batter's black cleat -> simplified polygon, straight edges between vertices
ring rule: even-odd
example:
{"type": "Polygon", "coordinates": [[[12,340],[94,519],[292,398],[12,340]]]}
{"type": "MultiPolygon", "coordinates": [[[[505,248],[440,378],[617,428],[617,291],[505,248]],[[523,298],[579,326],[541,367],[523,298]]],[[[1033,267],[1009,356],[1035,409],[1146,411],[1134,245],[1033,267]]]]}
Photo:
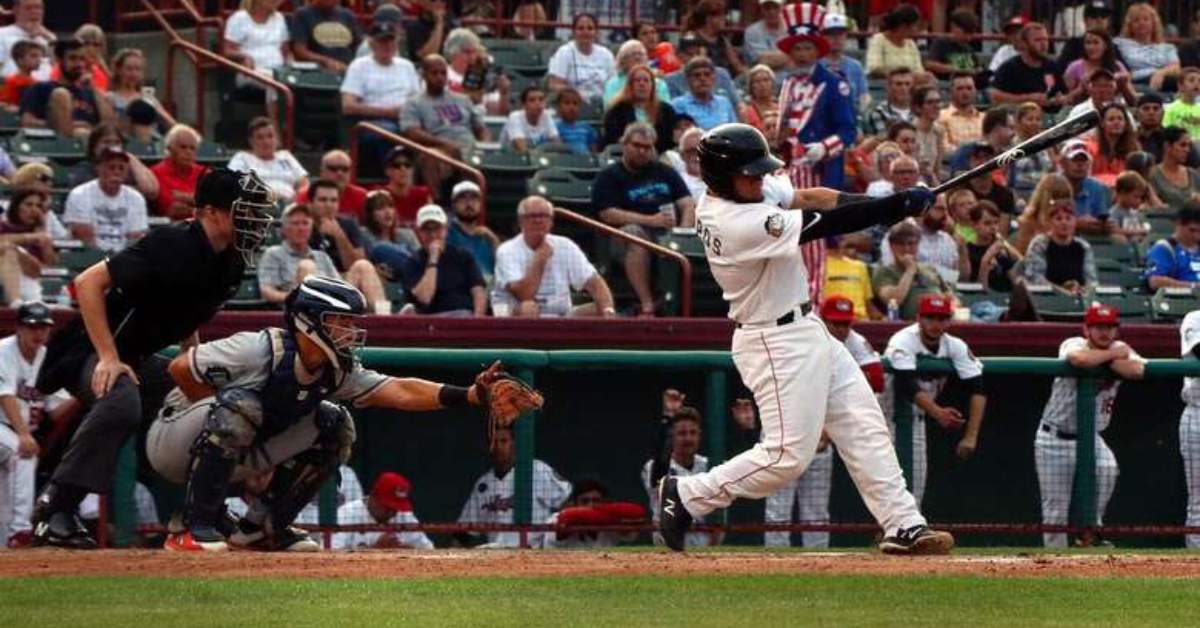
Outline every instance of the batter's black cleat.
{"type": "Polygon", "coordinates": [[[677,478],[670,476],[666,476],[659,482],[659,515],[658,530],[666,545],[674,551],[680,552],[685,549],[687,532],[691,525],[693,520],[691,515],[684,506],[677,489],[677,478]]]}
{"type": "Polygon", "coordinates": [[[85,550],[96,549],[98,545],[81,521],[73,513],[59,512],[46,514],[44,519],[37,521],[34,525],[32,544],[35,547],[49,546],[70,549],[78,549],[85,550]]]}
{"type": "Polygon", "coordinates": [[[878,544],[882,553],[896,555],[948,555],[955,545],[955,541],[952,535],[946,532],[933,530],[925,525],[919,525],[904,529],[899,529],[895,535],[886,537],[878,544]]]}

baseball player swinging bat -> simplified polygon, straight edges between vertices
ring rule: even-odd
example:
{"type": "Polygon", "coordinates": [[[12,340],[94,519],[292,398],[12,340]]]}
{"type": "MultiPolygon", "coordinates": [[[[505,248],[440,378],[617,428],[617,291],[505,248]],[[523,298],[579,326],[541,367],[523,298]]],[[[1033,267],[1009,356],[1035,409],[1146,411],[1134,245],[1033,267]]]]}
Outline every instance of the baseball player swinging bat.
{"type": "Polygon", "coordinates": [[[998,168],[1006,166],[1019,159],[1033,155],[1092,129],[1099,125],[1100,117],[1098,111],[1092,110],[1077,116],[1071,117],[1049,128],[972,169],[950,179],[931,190],[937,195],[961,185],[974,178],[988,173],[998,168]]]}

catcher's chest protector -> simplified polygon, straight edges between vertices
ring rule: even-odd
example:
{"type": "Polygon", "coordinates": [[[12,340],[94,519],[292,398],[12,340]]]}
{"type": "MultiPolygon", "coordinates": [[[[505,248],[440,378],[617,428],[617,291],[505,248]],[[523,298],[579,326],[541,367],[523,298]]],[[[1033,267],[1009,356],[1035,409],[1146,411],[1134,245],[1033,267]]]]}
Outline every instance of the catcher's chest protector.
{"type": "Polygon", "coordinates": [[[325,400],[337,387],[335,380],[336,369],[326,367],[316,381],[307,385],[300,383],[296,377],[295,364],[298,358],[295,340],[282,329],[267,329],[271,342],[272,361],[267,381],[260,395],[264,411],[263,425],[258,434],[261,441],[281,432],[302,418],[313,415],[321,401],[325,400]]]}

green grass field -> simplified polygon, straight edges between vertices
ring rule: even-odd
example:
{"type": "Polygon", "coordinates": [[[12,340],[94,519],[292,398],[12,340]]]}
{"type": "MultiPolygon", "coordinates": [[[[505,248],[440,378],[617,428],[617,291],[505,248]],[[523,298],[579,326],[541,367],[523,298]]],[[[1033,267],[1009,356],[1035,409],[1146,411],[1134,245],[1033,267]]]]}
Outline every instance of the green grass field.
{"type": "Polygon", "coordinates": [[[317,579],[237,580],[114,578],[10,579],[0,583],[0,614],[6,626],[133,626],[147,628],[174,626],[323,626],[398,625],[429,626],[675,626],[913,626],[1173,626],[1196,625],[1200,609],[1195,582],[1185,580],[1082,578],[888,577],[794,575],[734,577],[694,577],[450,578],[403,580],[321,580],[317,579]]]}

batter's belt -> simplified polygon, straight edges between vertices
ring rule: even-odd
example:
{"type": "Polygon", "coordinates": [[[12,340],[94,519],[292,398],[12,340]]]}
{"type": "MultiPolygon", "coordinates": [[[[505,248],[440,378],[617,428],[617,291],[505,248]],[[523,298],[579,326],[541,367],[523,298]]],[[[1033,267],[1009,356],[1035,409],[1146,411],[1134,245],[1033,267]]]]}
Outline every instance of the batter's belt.
{"type": "MultiPolygon", "coordinates": [[[[755,326],[760,327],[773,326],[777,327],[786,325],[795,321],[796,317],[796,309],[794,309],[776,319],[773,323],[757,324],[755,326]]],[[[798,307],[802,316],[807,316],[812,310],[811,304],[806,302],[802,304],[798,307]]],[[[736,322],[736,327],[740,329],[744,327],[744,323],[736,322]]]]}
{"type": "Polygon", "coordinates": [[[1077,434],[1073,433],[1064,432],[1049,425],[1044,423],[1041,423],[1039,429],[1043,432],[1053,435],[1062,440],[1077,440],[1077,434]]]}

